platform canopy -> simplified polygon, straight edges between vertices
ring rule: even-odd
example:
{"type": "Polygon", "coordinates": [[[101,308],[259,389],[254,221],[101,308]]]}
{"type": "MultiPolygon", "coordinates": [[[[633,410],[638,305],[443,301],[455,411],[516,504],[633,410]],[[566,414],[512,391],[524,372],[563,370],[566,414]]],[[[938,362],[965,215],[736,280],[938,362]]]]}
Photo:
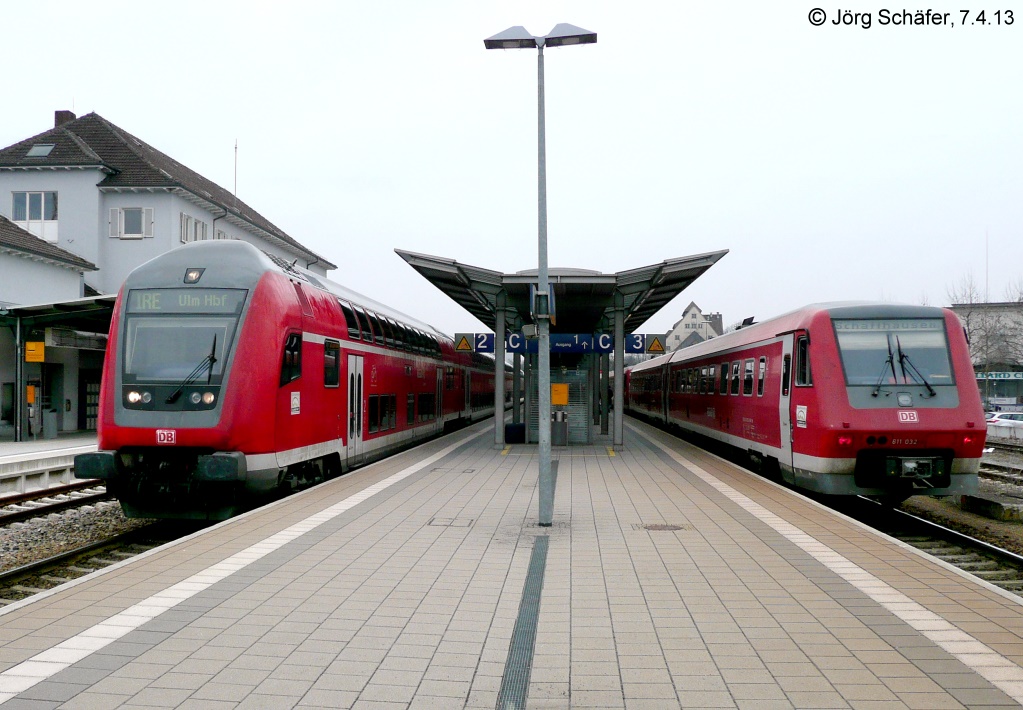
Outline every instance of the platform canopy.
{"type": "MultiPolygon", "coordinates": [[[[728,249],[666,260],[657,264],[610,274],[581,269],[549,268],[549,281],[552,286],[555,316],[550,332],[589,333],[609,329],[613,323],[615,291],[623,295],[625,332],[631,334],[726,254],[728,249]]],[[[519,325],[532,322],[529,305],[530,286],[537,283],[537,269],[508,274],[460,263],[455,260],[395,249],[396,253],[428,280],[491,329],[495,328],[499,294],[504,293],[511,327],[513,320],[519,325]]]]}
{"type": "Polygon", "coordinates": [[[35,305],[12,305],[0,308],[0,326],[14,327],[19,320],[24,330],[48,326],[58,326],[91,333],[106,334],[109,329],[116,295],[102,295],[60,302],[35,305]]]}

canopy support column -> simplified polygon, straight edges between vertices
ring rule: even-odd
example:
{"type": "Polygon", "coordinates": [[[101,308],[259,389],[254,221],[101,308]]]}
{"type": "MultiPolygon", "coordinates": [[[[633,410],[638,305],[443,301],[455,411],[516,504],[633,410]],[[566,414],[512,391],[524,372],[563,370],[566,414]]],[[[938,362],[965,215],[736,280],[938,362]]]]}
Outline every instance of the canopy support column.
{"type": "Polygon", "coordinates": [[[615,365],[614,388],[614,423],[613,446],[622,448],[624,441],[624,400],[624,320],[625,314],[624,295],[617,289],[614,295],[614,361],[615,365]]]}

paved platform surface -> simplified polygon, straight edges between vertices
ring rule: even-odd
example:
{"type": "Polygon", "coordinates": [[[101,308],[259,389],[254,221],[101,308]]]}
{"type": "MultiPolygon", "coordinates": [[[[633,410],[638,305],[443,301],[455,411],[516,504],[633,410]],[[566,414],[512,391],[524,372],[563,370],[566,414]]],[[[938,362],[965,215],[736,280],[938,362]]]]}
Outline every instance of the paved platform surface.
{"type": "Polygon", "coordinates": [[[54,439],[38,439],[21,442],[5,441],[0,441],[0,464],[6,461],[20,461],[35,457],[55,455],[70,451],[78,452],[80,451],[95,450],[97,442],[97,432],[75,432],[61,435],[54,439]]]}
{"type": "Polygon", "coordinates": [[[1023,699],[1023,600],[959,572],[665,434],[628,419],[625,449],[614,452],[605,445],[554,449],[559,463],[553,527],[537,527],[536,448],[519,445],[495,450],[490,427],[478,426],[371,466],[0,612],[0,708],[16,708],[668,708],[672,707],[949,708],[1017,707],[1023,699]]]}

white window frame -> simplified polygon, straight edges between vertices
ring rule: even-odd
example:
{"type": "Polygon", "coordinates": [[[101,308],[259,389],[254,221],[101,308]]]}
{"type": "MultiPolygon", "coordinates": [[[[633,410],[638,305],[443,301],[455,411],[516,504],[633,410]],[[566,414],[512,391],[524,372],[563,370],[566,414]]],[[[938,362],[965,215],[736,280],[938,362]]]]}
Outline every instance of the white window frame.
{"type": "Polygon", "coordinates": [[[118,238],[124,240],[138,240],[146,238],[152,238],[154,234],[154,208],[144,207],[123,207],[119,208],[110,208],[108,222],[110,238],[118,238]],[[124,214],[126,210],[142,210],[142,234],[126,234],[124,226],[124,214]]]}
{"type": "Polygon", "coordinates": [[[45,190],[25,191],[24,190],[12,191],[11,212],[12,222],[47,242],[54,243],[58,241],[59,206],[58,191],[52,190],[45,190]],[[25,220],[14,220],[15,212],[14,205],[17,195],[25,195],[25,220]],[[49,220],[45,219],[47,195],[52,194],[54,203],[57,213],[57,219],[49,220]],[[40,219],[31,219],[31,195],[40,195],[40,219]]]}
{"type": "Polygon", "coordinates": [[[192,223],[193,227],[193,232],[191,241],[205,241],[207,238],[207,225],[204,221],[194,218],[192,223]]]}

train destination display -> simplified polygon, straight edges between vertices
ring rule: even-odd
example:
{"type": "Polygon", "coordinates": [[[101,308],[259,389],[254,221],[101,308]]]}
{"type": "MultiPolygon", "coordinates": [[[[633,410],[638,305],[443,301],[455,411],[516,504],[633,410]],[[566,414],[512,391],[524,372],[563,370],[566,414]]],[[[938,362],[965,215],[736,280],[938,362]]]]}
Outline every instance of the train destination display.
{"type": "Polygon", "coordinates": [[[129,292],[128,313],[171,313],[234,314],[239,312],[247,294],[246,289],[198,288],[162,288],[158,289],[134,289],[129,292]]]}

